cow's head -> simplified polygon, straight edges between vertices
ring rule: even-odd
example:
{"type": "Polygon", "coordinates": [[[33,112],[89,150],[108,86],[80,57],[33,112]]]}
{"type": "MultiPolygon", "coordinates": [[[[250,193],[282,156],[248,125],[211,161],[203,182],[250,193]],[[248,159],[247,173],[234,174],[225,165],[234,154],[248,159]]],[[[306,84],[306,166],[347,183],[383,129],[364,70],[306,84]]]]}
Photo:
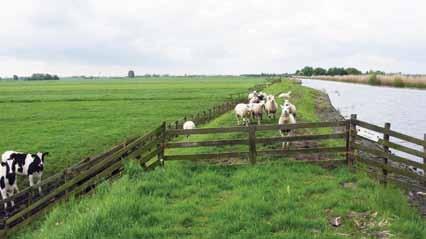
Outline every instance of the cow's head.
{"type": "Polygon", "coordinates": [[[8,175],[13,174],[15,170],[14,171],[15,166],[12,159],[8,159],[8,160],[5,161],[7,162],[1,162],[1,165],[2,167],[6,167],[6,175],[8,175]]]}
{"type": "Polygon", "coordinates": [[[36,163],[38,167],[42,170],[43,170],[44,162],[45,158],[50,154],[47,152],[37,152],[36,155],[35,160],[37,161],[36,163]]]}

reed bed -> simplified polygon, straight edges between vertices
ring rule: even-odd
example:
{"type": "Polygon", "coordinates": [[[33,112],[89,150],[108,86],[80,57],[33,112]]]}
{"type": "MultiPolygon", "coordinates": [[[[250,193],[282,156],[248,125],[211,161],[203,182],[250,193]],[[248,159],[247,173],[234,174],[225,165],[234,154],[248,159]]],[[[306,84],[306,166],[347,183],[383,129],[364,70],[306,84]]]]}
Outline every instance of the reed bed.
{"type": "Polygon", "coordinates": [[[333,76],[313,76],[313,78],[324,80],[347,82],[367,84],[388,86],[399,87],[422,88],[426,88],[426,75],[418,75],[414,76],[410,75],[411,76],[405,75],[380,75],[370,74],[368,75],[355,75],[333,76]]]}

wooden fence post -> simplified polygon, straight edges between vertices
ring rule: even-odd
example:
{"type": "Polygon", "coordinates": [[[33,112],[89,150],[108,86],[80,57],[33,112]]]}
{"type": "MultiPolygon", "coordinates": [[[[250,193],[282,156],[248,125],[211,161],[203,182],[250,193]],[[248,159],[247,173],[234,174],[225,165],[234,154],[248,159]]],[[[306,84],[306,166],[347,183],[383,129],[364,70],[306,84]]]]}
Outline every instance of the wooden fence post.
{"type": "Polygon", "coordinates": [[[249,152],[249,159],[251,164],[256,164],[256,158],[257,154],[256,149],[256,125],[249,125],[248,128],[248,134],[249,152]]]}
{"type": "Polygon", "coordinates": [[[356,114],[352,114],[350,119],[350,123],[349,130],[347,146],[348,156],[348,166],[349,168],[353,168],[355,157],[355,151],[353,145],[355,142],[357,133],[356,128],[356,122],[357,116],[356,114]]]}
{"type": "MultiPolygon", "coordinates": [[[[391,124],[387,122],[384,126],[384,137],[383,135],[384,143],[386,144],[390,139],[389,133],[391,126],[391,124]]],[[[383,169],[383,178],[384,184],[387,184],[387,177],[388,173],[386,169],[383,169]]],[[[383,148],[385,153],[390,153],[389,147],[385,145],[384,145],[383,148]]],[[[387,165],[388,163],[388,159],[386,156],[384,159],[384,164],[387,165]]]]}
{"type": "Polygon", "coordinates": [[[161,131],[159,135],[159,142],[157,145],[157,160],[159,160],[161,166],[164,167],[164,150],[166,138],[166,122],[163,122],[161,127],[161,131]]]}
{"type": "Polygon", "coordinates": [[[426,162],[426,143],[425,145],[426,141],[426,134],[424,134],[424,143],[423,147],[424,149],[423,164],[425,164],[426,162]]]}

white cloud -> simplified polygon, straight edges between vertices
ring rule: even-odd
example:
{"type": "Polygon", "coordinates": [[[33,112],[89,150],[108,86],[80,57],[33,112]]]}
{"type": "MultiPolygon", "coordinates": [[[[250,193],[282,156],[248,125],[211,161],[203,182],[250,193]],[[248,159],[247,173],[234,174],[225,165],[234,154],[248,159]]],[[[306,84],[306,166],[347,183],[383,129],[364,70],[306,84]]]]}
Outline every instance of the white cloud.
{"type": "Polygon", "coordinates": [[[159,0],[155,1],[127,0],[116,1],[96,0],[57,1],[51,0],[16,0],[3,3],[0,18],[0,75],[26,75],[36,72],[49,72],[64,75],[98,74],[109,75],[124,75],[131,67],[137,74],[150,73],[215,73],[235,74],[253,72],[291,72],[306,65],[329,67],[334,66],[355,66],[363,70],[374,69],[415,73],[426,73],[426,33],[424,29],[426,2],[417,0],[409,2],[388,0],[372,1],[307,0],[299,1],[270,0],[265,2],[258,0],[199,1],[195,0],[175,1],[159,0]]]}

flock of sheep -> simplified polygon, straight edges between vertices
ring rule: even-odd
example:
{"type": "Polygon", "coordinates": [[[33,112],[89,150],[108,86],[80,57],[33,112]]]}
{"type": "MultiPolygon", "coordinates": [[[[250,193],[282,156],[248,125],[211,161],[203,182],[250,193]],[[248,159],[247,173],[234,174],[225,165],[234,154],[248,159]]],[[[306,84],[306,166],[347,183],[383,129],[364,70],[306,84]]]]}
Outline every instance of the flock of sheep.
{"type": "MultiPolygon", "coordinates": [[[[274,118],[279,108],[274,95],[269,94],[262,92],[252,91],[248,96],[248,103],[241,103],[236,105],[235,109],[234,109],[238,125],[244,124],[248,126],[251,120],[256,120],[258,125],[260,126],[263,115],[266,114],[268,118],[274,118]]],[[[281,93],[278,98],[284,98],[284,102],[281,106],[280,104],[281,112],[278,122],[279,125],[288,124],[292,124],[296,123],[296,106],[290,102],[291,91],[285,93],[281,93]]],[[[291,135],[291,130],[280,130],[281,136],[291,135]]],[[[283,148],[284,148],[289,146],[289,142],[283,142],[283,148]]]]}
{"type": "MultiPolygon", "coordinates": [[[[237,104],[234,110],[238,125],[244,125],[248,126],[252,120],[257,121],[257,124],[260,125],[264,114],[269,118],[275,119],[275,116],[279,109],[279,106],[275,99],[274,95],[261,92],[254,91],[248,94],[248,103],[241,103],[237,104]]],[[[281,112],[280,116],[278,120],[278,124],[282,125],[287,124],[292,124],[296,123],[296,106],[290,102],[291,91],[288,92],[279,94],[278,97],[284,99],[284,102],[281,106],[280,104],[281,112]]],[[[183,129],[187,130],[196,128],[195,122],[191,121],[186,121],[183,125],[183,129]]],[[[290,130],[280,130],[281,136],[287,136],[291,135],[292,131],[290,130]]],[[[289,146],[289,142],[283,142],[282,148],[285,148],[289,146]]]]}

